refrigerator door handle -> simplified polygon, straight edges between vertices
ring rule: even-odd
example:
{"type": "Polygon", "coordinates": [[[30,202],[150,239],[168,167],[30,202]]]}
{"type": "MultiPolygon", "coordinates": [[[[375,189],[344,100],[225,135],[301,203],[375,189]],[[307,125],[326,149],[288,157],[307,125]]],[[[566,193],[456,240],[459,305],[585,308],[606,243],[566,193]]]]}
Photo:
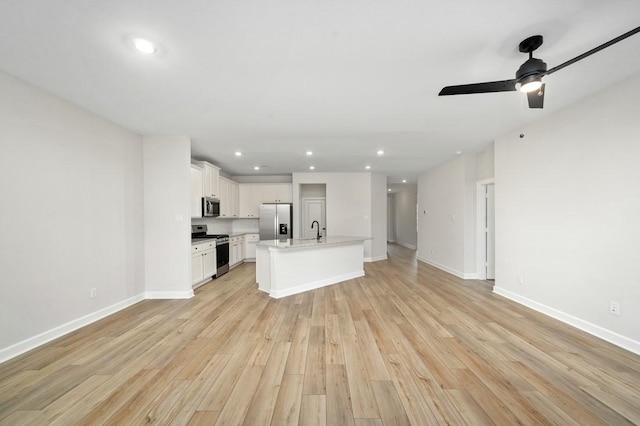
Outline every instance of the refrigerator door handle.
{"type": "Polygon", "coordinates": [[[275,239],[280,239],[279,234],[279,226],[277,210],[276,209],[276,213],[274,216],[274,225],[275,239]]]}

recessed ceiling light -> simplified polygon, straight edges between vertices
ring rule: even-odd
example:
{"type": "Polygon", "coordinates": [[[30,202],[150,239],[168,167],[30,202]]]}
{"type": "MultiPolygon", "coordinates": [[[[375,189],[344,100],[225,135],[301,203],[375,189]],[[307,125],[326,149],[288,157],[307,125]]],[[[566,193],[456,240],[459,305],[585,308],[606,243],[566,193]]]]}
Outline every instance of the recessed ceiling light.
{"type": "Polygon", "coordinates": [[[141,38],[134,38],[133,40],[133,44],[136,49],[140,52],[144,54],[150,55],[156,53],[157,51],[156,45],[148,40],[141,38]]]}
{"type": "Polygon", "coordinates": [[[456,150],[456,155],[461,155],[462,153],[462,151],[458,150],[457,152],[456,150]]]}
{"type": "Polygon", "coordinates": [[[391,192],[391,190],[392,189],[388,188],[388,192],[391,192]]]}
{"type": "Polygon", "coordinates": [[[309,168],[310,170],[314,170],[315,168],[315,166],[310,166],[309,168]]]}
{"type": "Polygon", "coordinates": [[[366,165],[365,168],[366,169],[368,170],[372,168],[371,167],[370,165],[366,165]]]}
{"type": "Polygon", "coordinates": [[[254,170],[260,170],[260,166],[254,166],[254,170]]]}
{"type": "Polygon", "coordinates": [[[402,183],[406,183],[407,181],[408,180],[404,179],[403,178],[402,183]]]}
{"type": "Polygon", "coordinates": [[[239,156],[238,157],[242,156],[242,152],[238,151],[236,151],[235,154],[235,156],[239,156]]]}
{"type": "Polygon", "coordinates": [[[378,150],[377,153],[377,155],[383,155],[384,153],[384,151],[382,150],[378,150]]]}
{"type": "Polygon", "coordinates": [[[313,155],[313,152],[311,151],[306,151],[306,155],[309,156],[313,155]]]}

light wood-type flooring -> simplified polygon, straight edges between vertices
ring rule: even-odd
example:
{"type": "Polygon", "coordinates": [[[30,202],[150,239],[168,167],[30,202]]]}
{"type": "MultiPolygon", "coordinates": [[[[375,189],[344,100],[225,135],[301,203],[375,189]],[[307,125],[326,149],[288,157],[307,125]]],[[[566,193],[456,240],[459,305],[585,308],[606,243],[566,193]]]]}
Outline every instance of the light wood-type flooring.
{"type": "Polygon", "coordinates": [[[414,251],[390,244],[388,260],[365,265],[365,277],[275,301],[256,289],[254,264],[244,264],[219,279],[199,288],[192,300],[147,300],[0,365],[0,424],[120,425],[155,424],[224,425],[384,425],[499,424],[618,425],[640,423],[640,357],[493,294],[487,282],[459,279],[416,260],[414,251]]]}

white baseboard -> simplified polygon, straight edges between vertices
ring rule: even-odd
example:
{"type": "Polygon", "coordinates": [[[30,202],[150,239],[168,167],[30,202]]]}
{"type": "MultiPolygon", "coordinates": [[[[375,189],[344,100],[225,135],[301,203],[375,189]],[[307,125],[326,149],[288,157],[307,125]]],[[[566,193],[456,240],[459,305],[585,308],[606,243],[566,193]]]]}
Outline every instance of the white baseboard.
{"type": "Polygon", "coordinates": [[[122,310],[139,302],[145,299],[145,294],[140,294],[79,318],[73,320],[65,324],[61,325],[12,345],[6,348],[0,349],[0,363],[8,360],[53,340],[122,310]]]}
{"type": "Polygon", "coordinates": [[[372,257],[364,258],[363,261],[368,263],[373,262],[384,260],[385,260],[388,258],[386,254],[385,255],[374,257],[372,257]]]}
{"type": "Polygon", "coordinates": [[[495,286],[493,292],[518,303],[558,320],[577,328],[588,333],[636,354],[640,355],[640,342],[634,340],[589,322],[548,306],[522,296],[500,287],[495,286]]]}
{"type": "Polygon", "coordinates": [[[188,299],[194,297],[193,289],[186,291],[159,291],[145,292],[145,298],[148,299],[188,299]]]}
{"type": "Polygon", "coordinates": [[[407,248],[415,250],[418,248],[416,246],[401,242],[396,242],[397,245],[400,245],[407,248]]]}
{"type": "Polygon", "coordinates": [[[364,271],[357,271],[326,279],[303,284],[303,285],[298,286],[281,290],[271,290],[269,293],[272,298],[280,298],[323,287],[341,282],[360,277],[365,275],[364,271]]]}
{"type": "Polygon", "coordinates": [[[417,256],[417,259],[422,262],[430,265],[449,273],[457,277],[464,279],[477,279],[477,273],[464,273],[462,272],[438,263],[420,256],[417,256]]]}

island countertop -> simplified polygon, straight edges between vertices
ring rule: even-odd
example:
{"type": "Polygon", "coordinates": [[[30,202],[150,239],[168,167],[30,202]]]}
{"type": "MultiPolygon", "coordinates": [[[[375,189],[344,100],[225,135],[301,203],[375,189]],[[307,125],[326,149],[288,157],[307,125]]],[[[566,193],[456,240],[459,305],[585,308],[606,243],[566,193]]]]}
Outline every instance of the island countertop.
{"type": "Polygon", "coordinates": [[[319,239],[314,238],[300,239],[263,240],[256,242],[257,246],[279,249],[289,249],[304,248],[337,245],[349,243],[362,242],[371,239],[370,237],[342,236],[326,236],[319,239]]]}

